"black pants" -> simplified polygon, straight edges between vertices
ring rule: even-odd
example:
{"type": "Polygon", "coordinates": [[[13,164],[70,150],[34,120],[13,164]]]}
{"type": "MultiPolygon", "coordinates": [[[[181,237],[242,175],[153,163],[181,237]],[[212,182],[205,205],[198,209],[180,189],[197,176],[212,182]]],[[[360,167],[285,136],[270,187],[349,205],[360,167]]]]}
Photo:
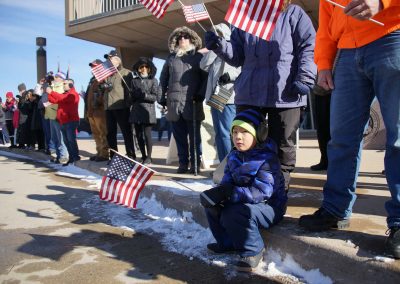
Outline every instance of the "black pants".
{"type": "Polygon", "coordinates": [[[247,109],[256,109],[265,116],[268,114],[268,137],[272,139],[277,143],[278,149],[278,156],[280,160],[282,172],[285,180],[285,187],[288,191],[290,180],[290,173],[294,170],[296,162],[296,132],[299,127],[301,111],[301,108],[263,108],[245,105],[238,105],[236,108],[236,114],[247,109]]]}
{"type": "MultiPolygon", "coordinates": [[[[126,152],[127,156],[132,158],[136,158],[134,148],[133,136],[131,124],[129,120],[130,111],[128,107],[124,109],[112,110],[106,110],[107,135],[107,141],[111,149],[118,151],[117,140],[117,125],[119,126],[123,136],[125,145],[126,152]]],[[[110,154],[110,158],[115,154],[111,150],[110,154]]]]}
{"type": "Polygon", "coordinates": [[[13,121],[11,120],[6,120],[5,123],[6,121],[7,132],[8,130],[11,145],[14,146],[14,130],[13,121]]]}
{"type": "Polygon", "coordinates": [[[152,139],[151,135],[152,125],[144,124],[134,124],[135,131],[139,146],[142,155],[142,159],[144,160],[148,157],[149,158],[151,158],[152,152],[152,145],[153,147],[152,139]],[[146,150],[147,148],[147,152],[146,154],[146,150]]]}
{"type": "Polygon", "coordinates": [[[330,107],[331,95],[321,96],[316,94],[315,99],[315,108],[317,136],[319,147],[321,153],[321,157],[320,162],[327,165],[328,163],[327,150],[327,146],[330,139],[330,107]]]}

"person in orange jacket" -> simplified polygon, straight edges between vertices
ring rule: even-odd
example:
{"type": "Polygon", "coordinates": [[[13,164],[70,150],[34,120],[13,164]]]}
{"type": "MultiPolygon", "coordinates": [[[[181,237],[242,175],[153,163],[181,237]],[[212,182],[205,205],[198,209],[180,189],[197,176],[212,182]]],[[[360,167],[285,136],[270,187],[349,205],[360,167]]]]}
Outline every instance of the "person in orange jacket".
{"type": "Polygon", "coordinates": [[[300,217],[299,225],[309,230],[316,231],[348,227],[353,205],[356,199],[355,189],[360,161],[364,128],[368,122],[371,103],[376,96],[380,104],[381,111],[387,132],[385,163],[386,177],[392,198],[387,201],[385,205],[388,214],[387,221],[390,232],[385,244],[385,254],[400,259],[400,91],[400,0],[333,0],[346,8],[320,0],[319,27],[316,38],[315,58],[318,68],[318,77],[317,84],[326,90],[332,90],[331,103],[331,139],[328,145],[328,156],[329,162],[326,182],[324,186],[322,206],[313,214],[300,217]],[[335,56],[340,49],[334,74],[331,73],[335,56]]]}
{"type": "Polygon", "coordinates": [[[48,94],[48,98],[49,102],[54,104],[58,104],[57,115],[57,121],[60,122],[63,139],[68,151],[69,157],[69,161],[65,165],[76,162],[82,158],[79,155],[79,151],[77,143],[76,135],[76,131],[78,127],[79,123],[79,119],[78,108],[80,98],[74,87],[74,81],[71,79],[65,79],[63,85],[64,91],[63,95],[54,91],[49,87],[47,87],[46,91],[48,94]]]}

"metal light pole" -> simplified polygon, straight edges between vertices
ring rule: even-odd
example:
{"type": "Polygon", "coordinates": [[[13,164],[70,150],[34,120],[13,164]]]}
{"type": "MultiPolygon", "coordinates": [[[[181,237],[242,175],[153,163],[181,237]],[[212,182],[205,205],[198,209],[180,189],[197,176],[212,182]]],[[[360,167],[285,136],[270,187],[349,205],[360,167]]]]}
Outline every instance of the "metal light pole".
{"type": "Polygon", "coordinates": [[[47,72],[47,59],[45,45],[46,47],[46,38],[41,37],[37,37],[36,40],[36,44],[38,48],[36,54],[37,52],[37,82],[41,81],[39,80],[43,78],[44,78],[47,72]]]}

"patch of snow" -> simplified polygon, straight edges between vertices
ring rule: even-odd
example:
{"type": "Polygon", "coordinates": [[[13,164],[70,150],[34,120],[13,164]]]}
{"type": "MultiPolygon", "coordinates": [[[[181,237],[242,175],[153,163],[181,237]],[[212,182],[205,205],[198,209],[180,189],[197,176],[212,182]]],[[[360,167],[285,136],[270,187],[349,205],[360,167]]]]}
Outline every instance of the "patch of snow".
{"type": "Polygon", "coordinates": [[[388,263],[394,262],[395,260],[396,259],[382,256],[376,256],[375,255],[374,260],[381,262],[388,263]]]}

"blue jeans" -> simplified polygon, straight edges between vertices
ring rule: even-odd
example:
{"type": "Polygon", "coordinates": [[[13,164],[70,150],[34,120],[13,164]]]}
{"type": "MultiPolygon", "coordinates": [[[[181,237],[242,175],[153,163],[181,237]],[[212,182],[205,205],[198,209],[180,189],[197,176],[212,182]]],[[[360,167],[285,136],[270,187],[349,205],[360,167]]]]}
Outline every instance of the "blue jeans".
{"type": "Polygon", "coordinates": [[[214,207],[205,209],[210,229],[219,246],[223,248],[233,248],[243,257],[256,255],[261,252],[264,247],[264,243],[260,233],[259,228],[267,229],[272,226],[275,215],[273,208],[267,204],[263,203],[256,204],[240,203],[227,203],[222,207],[214,207]]]}
{"type": "Polygon", "coordinates": [[[230,130],[232,122],[236,114],[236,106],[232,104],[227,104],[222,112],[214,108],[211,108],[211,112],[215,134],[215,142],[217,149],[218,156],[220,163],[228,155],[232,148],[232,143],[230,130]]]}
{"type": "Polygon", "coordinates": [[[78,145],[77,144],[76,131],[78,127],[79,123],[78,121],[72,121],[61,125],[61,129],[63,137],[63,139],[69,154],[69,160],[72,162],[79,160],[80,160],[78,145]]]}
{"type": "Polygon", "coordinates": [[[329,163],[326,183],[324,187],[324,194],[323,207],[332,214],[342,218],[349,218],[352,212],[352,208],[356,198],[355,190],[361,155],[363,133],[369,118],[370,107],[375,95],[379,102],[384,123],[387,131],[386,152],[384,161],[388,186],[392,197],[385,205],[388,214],[387,221],[389,227],[400,226],[400,29],[365,46],[358,48],[341,50],[334,76],[335,87],[331,97],[331,139],[328,145],[328,157],[329,163]]]}
{"type": "MultiPolygon", "coordinates": [[[[194,167],[194,139],[193,135],[194,133],[193,129],[194,129],[193,121],[184,119],[180,116],[179,120],[175,122],[171,122],[173,134],[176,141],[179,163],[180,167],[188,167],[189,161],[189,150],[190,152],[190,158],[191,166],[194,167]],[[189,137],[189,144],[188,141],[188,135],[189,137]]],[[[200,131],[201,121],[197,120],[195,124],[196,132],[195,142],[196,144],[197,164],[198,168],[200,166],[201,146],[201,138],[200,131]]]]}
{"type": "Polygon", "coordinates": [[[67,149],[64,143],[63,136],[61,131],[61,127],[58,121],[50,119],[49,121],[50,123],[50,128],[51,138],[52,144],[54,148],[50,148],[50,152],[54,153],[55,151],[57,158],[57,159],[64,158],[68,158],[68,154],[67,149]]]}
{"type": "Polygon", "coordinates": [[[55,152],[55,147],[53,142],[51,139],[50,121],[49,119],[44,119],[46,118],[42,117],[42,124],[45,140],[46,146],[46,150],[48,150],[51,152],[55,152]]]}

